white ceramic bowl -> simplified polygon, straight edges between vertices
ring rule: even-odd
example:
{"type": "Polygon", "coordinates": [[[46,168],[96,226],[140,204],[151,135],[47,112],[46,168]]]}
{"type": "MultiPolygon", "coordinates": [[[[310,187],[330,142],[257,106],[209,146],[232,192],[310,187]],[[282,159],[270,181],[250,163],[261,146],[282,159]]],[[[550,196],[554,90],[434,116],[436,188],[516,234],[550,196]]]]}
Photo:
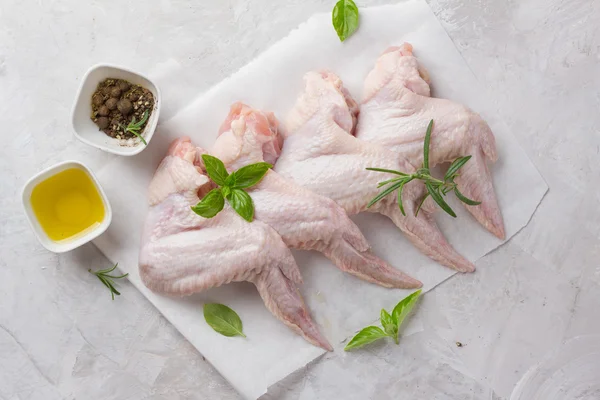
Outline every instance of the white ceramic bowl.
{"type": "Polygon", "coordinates": [[[155,100],[154,108],[142,135],[148,144],[152,138],[158,122],[161,100],[159,88],[149,79],[142,75],[125,68],[106,64],[99,64],[90,68],[86,73],[80,85],[72,112],[72,122],[75,134],[78,139],[85,143],[111,153],[127,156],[132,156],[144,150],[146,146],[138,139],[132,140],[137,145],[131,146],[122,145],[118,139],[110,137],[98,129],[97,125],[90,118],[92,112],[91,101],[92,96],[100,82],[108,78],[124,79],[133,84],[139,85],[151,91],[155,100]]]}
{"type": "Polygon", "coordinates": [[[29,222],[37,238],[44,247],[52,252],[59,253],[69,251],[90,241],[102,234],[108,227],[112,218],[112,210],[106,195],[94,174],[83,164],[77,161],[64,161],[42,171],[30,179],[25,185],[22,191],[22,203],[29,222]],[[54,175],[69,168],[77,168],[86,172],[95,186],[102,200],[105,211],[104,219],[100,224],[88,230],[64,240],[56,241],[49,238],[41,226],[33,210],[31,203],[31,197],[33,189],[37,184],[54,175]]]}

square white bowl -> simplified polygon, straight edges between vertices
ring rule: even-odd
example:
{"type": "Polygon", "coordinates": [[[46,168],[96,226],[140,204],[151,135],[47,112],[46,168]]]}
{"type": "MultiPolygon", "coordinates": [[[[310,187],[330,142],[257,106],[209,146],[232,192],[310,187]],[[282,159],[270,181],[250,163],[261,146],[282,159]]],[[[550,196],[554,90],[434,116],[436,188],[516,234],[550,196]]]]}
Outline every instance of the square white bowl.
{"type": "Polygon", "coordinates": [[[22,191],[22,202],[28,221],[40,243],[47,249],[53,252],[58,253],[69,251],[86,243],[94,239],[104,232],[108,227],[112,219],[112,210],[110,204],[106,195],[95,176],[88,167],[77,161],[65,161],[48,168],[42,171],[27,181],[22,191]],[[40,224],[31,205],[31,196],[34,188],[41,182],[60,172],[72,168],[77,168],[83,171],[89,176],[102,200],[105,211],[104,219],[100,224],[91,229],[75,235],[69,238],[59,241],[50,239],[40,224]]]}
{"type": "Polygon", "coordinates": [[[149,144],[158,123],[161,101],[160,90],[151,80],[140,74],[125,68],[107,64],[98,64],[90,68],[86,73],[80,85],[72,112],[72,122],[75,136],[80,140],[85,143],[111,153],[127,156],[131,156],[139,153],[147,147],[139,139],[131,140],[137,145],[131,146],[122,145],[118,139],[110,137],[100,130],[91,119],[92,110],[91,99],[99,83],[108,78],[122,79],[134,84],[139,85],[147,89],[153,94],[155,102],[154,107],[142,135],[148,144],[149,144]]]}

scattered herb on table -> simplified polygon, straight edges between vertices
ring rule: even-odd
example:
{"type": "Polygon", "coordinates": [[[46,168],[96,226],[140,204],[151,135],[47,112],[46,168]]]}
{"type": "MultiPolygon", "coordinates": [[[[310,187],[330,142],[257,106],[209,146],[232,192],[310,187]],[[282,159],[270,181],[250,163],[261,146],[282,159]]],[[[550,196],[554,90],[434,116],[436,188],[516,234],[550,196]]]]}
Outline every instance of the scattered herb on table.
{"type": "Polygon", "coordinates": [[[382,338],[391,337],[397,345],[399,342],[399,329],[401,325],[414,306],[421,293],[420,289],[401,300],[390,313],[384,309],[381,310],[381,314],[380,321],[383,329],[377,326],[368,326],[357,333],[348,343],[344,349],[346,351],[358,348],[376,341],[382,338]]]}
{"type": "Polygon", "coordinates": [[[229,307],[222,304],[209,303],[204,305],[203,311],[206,322],[217,332],[228,337],[239,336],[246,337],[243,331],[243,325],[241,320],[237,313],[229,307]]]}
{"type": "Polygon", "coordinates": [[[339,38],[342,42],[352,35],[357,30],[359,22],[359,12],[357,7],[353,0],[339,0],[334,7],[332,13],[332,22],[339,38]]]}
{"type": "Polygon", "coordinates": [[[433,120],[431,120],[427,128],[424,143],[424,152],[423,165],[413,174],[407,174],[399,171],[377,168],[366,168],[367,170],[394,174],[400,177],[380,182],[378,187],[382,187],[388,185],[385,189],[370,201],[367,207],[368,209],[377,202],[397,190],[398,192],[398,205],[403,215],[406,215],[404,209],[402,201],[402,191],[405,185],[414,180],[421,180],[425,182],[427,193],[423,198],[417,208],[415,214],[416,217],[427,197],[431,196],[436,203],[447,213],[453,217],[457,217],[455,213],[443,198],[450,192],[453,191],[459,200],[468,205],[473,206],[481,204],[481,202],[469,199],[460,192],[454,180],[459,175],[458,171],[470,160],[471,156],[460,157],[451,164],[444,177],[444,181],[436,179],[432,176],[429,166],[429,156],[431,135],[433,127],[433,120]]]}
{"type": "Polygon", "coordinates": [[[254,207],[252,199],[244,189],[250,188],[258,183],[272,166],[271,164],[264,162],[257,163],[245,166],[230,174],[227,171],[222,161],[215,157],[205,154],[202,157],[207,173],[211,180],[219,186],[219,187],[208,192],[201,201],[191,208],[197,214],[205,218],[212,218],[224,208],[224,201],[226,198],[234,210],[248,222],[252,222],[254,215],[254,207]]]}
{"type": "Polygon", "coordinates": [[[100,281],[110,290],[113,301],[116,295],[120,295],[120,293],[114,286],[115,282],[112,279],[120,279],[128,276],[128,273],[117,276],[110,275],[110,273],[114,271],[117,268],[118,264],[117,262],[114,266],[106,269],[95,271],[88,269],[89,272],[97,276],[100,281]]]}

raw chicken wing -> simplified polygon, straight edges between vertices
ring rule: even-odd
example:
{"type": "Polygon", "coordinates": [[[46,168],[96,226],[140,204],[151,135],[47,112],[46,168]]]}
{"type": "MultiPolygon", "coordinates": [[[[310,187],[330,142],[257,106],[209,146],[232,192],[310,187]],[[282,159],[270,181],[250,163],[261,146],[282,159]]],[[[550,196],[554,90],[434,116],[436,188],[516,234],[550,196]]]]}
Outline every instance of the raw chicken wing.
{"type": "Polygon", "coordinates": [[[150,208],[145,225],[139,259],[140,276],[147,287],[156,292],[180,296],[187,295],[234,281],[248,281],[255,284],[267,308],[279,319],[313,344],[332,351],[331,346],[319,332],[311,318],[296,287],[302,280],[299,270],[288,248],[277,233],[269,226],[259,221],[248,223],[239,216],[226,204],[224,209],[212,219],[206,219],[197,215],[190,209],[211,187],[209,180],[194,163],[198,158],[198,150],[194,148],[188,138],[181,138],[172,144],[168,154],[158,167],[149,187],[150,208]]]}
{"type": "MultiPolygon", "coordinates": [[[[335,201],[312,192],[270,170],[257,185],[247,190],[253,200],[255,208],[255,218],[273,227],[289,247],[305,250],[315,250],[321,252],[342,270],[368,281],[387,287],[406,288],[416,288],[421,286],[420,282],[402,273],[371,253],[368,243],[357,227],[349,218],[344,210],[335,201]]],[[[281,151],[282,139],[278,131],[277,122],[272,113],[261,112],[241,103],[236,103],[231,108],[229,115],[221,128],[220,134],[210,153],[223,161],[229,170],[236,170],[246,165],[264,161],[274,163],[281,151]]]]}
{"type": "MultiPolygon", "coordinates": [[[[359,140],[351,135],[355,125],[358,108],[336,75],[330,72],[309,72],[305,77],[305,88],[289,115],[283,132],[285,140],[281,155],[275,166],[275,171],[285,178],[289,178],[310,190],[332,199],[342,206],[350,215],[365,211],[370,200],[381,191],[377,187],[378,182],[397,176],[367,170],[367,166],[411,172],[415,170],[410,163],[402,159],[395,153],[379,145],[359,140]]],[[[474,271],[474,266],[451,247],[439,230],[432,216],[433,203],[428,199],[416,218],[414,214],[418,204],[424,195],[424,185],[414,181],[405,186],[402,199],[407,216],[401,215],[396,196],[388,196],[367,210],[386,215],[398,226],[411,242],[425,254],[444,265],[462,272],[474,271]]]]}
{"type": "Polygon", "coordinates": [[[505,236],[504,224],[494,191],[491,175],[485,160],[496,161],[497,156],[494,136],[486,122],[476,113],[464,106],[444,99],[430,98],[429,77],[412,53],[412,46],[406,43],[399,47],[391,47],[379,58],[374,69],[370,72],[365,81],[363,102],[360,108],[360,118],[356,131],[356,138],[378,144],[399,153],[411,162],[415,168],[420,168],[423,160],[423,144],[427,125],[432,118],[434,122],[430,147],[430,166],[451,161],[463,156],[472,155],[471,160],[459,171],[460,175],[456,179],[459,188],[464,195],[483,204],[476,206],[466,206],[469,212],[487,229],[502,240],[505,236]]]}

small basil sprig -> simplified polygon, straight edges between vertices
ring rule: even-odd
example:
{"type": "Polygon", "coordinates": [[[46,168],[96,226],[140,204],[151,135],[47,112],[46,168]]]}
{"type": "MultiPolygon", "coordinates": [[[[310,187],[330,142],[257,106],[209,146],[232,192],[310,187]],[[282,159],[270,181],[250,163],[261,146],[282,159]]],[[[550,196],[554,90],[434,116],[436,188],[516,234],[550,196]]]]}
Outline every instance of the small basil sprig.
{"type": "Polygon", "coordinates": [[[368,326],[357,333],[348,343],[343,350],[347,351],[353,349],[358,348],[383,338],[388,337],[392,338],[397,345],[399,341],[398,337],[399,333],[399,329],[402,323],[413,308],[422,291],[420,289],[401,300],[394,308],[391,314],[384,309],[381,310],[381,314],[380,321],[383,329],[377,326],[368,326]]]}
{"type": "Polygon", "coordinates": [[[229,307],[222,304],[209,303],[204,305],[203,311],[206,322],[217,332],[228,337],[239,336],[246,337],[243,331],[243,325],[241,320],[237,313],[229,307]]]}
{"type": "Polygon", "coordinates": [[[350,36],[357,30],[359,21],[359,12],[357,7],[353,0],[339,0],[334,7],[332,13],[332,22],[338,36],[342,42],[350,36]]]}
{"type": "Polygon", "coordinates": [[[252,222],[254,215],[254,207],[252,199],[243,189],[251,187],[258,183],[272,166],[271,164],[264,162],[257,163],[245,166],[230,174],[227,171],[222,161],[215,157],[205,154],[202,157],[207,173],[211,180],[217,184],[219,188],[214,189],[207,193],[201,201],[191,208],[195,213],[205,218],[212,218],[224,208],[224,202],[226,198],[234,210],[247,221],[252,222]]]}
{"type": "Polygon", "coordinates": [[[94,275],[110,290],[113,301],[115,299],[115,295],[120,295],[120,292],[114,287],[115,281],[114,283],[113,279],[120,279],[128,276],[128,273],[116,276],[110,275],[110,273],[116,269],[119,263],[116,263],[113,267],[96,271],[93,271],[90,269],[87,270],[94,275]]]}
{"type": "Polygon", "coordinates": [[[397,190],[398,202],[399,208],[403,215],[406,215],[404,209],[402,201],[402,191],[405,185],[413,180],[423,180],[428,193],[423,198],[417,208],[415,214],[416,217],[427,197],[431,196],[436,203],[447,213],[456,218],[456,214],[443,198],[448,192],[453,191],[459,200],[468,205],[473,206],[481,204],[480,202],[469,199],[460,192],[454,180],[459,175],[458,172],[471,158],[471,156],[460,157],[453,162],[446,173],[443,181],[433,178],[430,171],[429,164],[429,156],[431,135],[433,126],[433,120],[431,120],[428,125],[425,137],[424,146],[423,166],[413,174],[407,174],[399,171],[377,168],[366,168],[367,170],[394,174],[400,177],[380,182],[377,188],[389,185],[380,193],[369,202],[367,208],[369,208],[376,203],[391,193],[397,190]]]}

